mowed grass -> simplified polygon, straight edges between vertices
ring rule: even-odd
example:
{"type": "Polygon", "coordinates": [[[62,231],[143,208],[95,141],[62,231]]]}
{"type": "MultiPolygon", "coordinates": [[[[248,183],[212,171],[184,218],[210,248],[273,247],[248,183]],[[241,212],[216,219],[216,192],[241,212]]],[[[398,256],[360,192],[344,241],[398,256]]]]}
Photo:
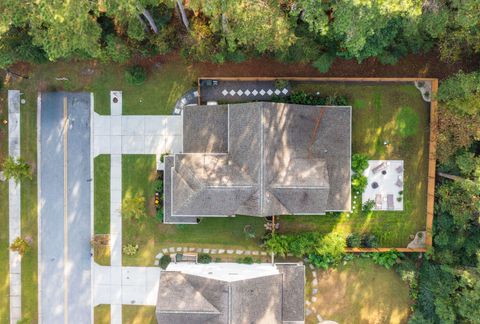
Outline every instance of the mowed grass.
{"type": "MultiPolygon", "coordinates": [[[[110,234],[110,160],[110,155],[100,155],[94,158],[94,234],[110,234]]],[[[94,250],[94,259],[99,265],[110,266],[110,246],[102,246],[102,247],[94,250]]]]}
{"type": "MultiPolygon", "coordinates": [[[[335,269],[324,271],[318,271],[318,287],[317,301],[311,305],[325,320],[332,320],[344,324],[389,323],[407,323],[410,309],[409,289],[395,271],[386,269],[374,264],[371,260],[358,257],[352,261],[335,269]]],[[[307,277],[306,295],[311,297],[313,275],[308,270],[307,277]]],[[[305,319],[307,323],[317,323],[316,315],[313,313],[305,319]]]]}
{"type": "Polygon", "coordinates": [[[37,178],[37,93],[30,91],[25,91],[23,98],[26,100],[26,104],[21,106],[21,156],[28,162],[32,169],[32,180],[24,180],[21,184],[21,234],[23,238],[28,238],[33,242],[28,252],[22,258],[22,318],[30,323],[38,323],[38,237],[37,233],[38,229],[38,224],[37,189],[38,189],[37,178]]]}
{"type": "Polygon", "coordinates": [[[239,216],[232,218],[204,218],[198,225],[170,225],[164,224],[155,218],[155,209],[153,203],[155,189],[156,169],[155,155],[122,155],[122,182],[123,198],[139,195],[145,196],[146,202],[147,215],[144,219],[136,220],[123,219],[123,244],[139,244],[139,252],[134,256],[123,255],[123,265],[128,266],[142,266],[153,265],[156,254],[160,253],[162,248],[173,246],[226,248],[259,249],[260,239],[264,232],[263,224],[265,219],[255,217],[239,216]],[[247,238],[244,232],[245,225],[250,225],[254,227],[256,234],[254,239],[247,238]]]}
{"type": "Polygon", "coordinates": [[[162,65],[158,68],[152,67],[148,74],[147,80],[142,85],[132,85],[125,82],[124,73],[124,69],[118,67],[112,64],[107,66],[102,67],[103,73],[87,88],[95,93],[95,111],[100,114],[110,115],[110,90],[119,90],[123,91],[123,109],[122,113],[125,115],[153,115],[162,114],[167,115],[172,114],[175,103],[185,92],[194,87],[196,80],[194,73],[186,65],[186,63],[180,60],[175,60],[162,65]]]}
{"type": "Polygon", "coordinates": [[[110,324],[111,320],[110,305],[103,304],[94,307],[94,324],[110,324]]]}
{"type": "Polygon", "coordinates": [[[122,323],[129,324],[157,324],[155,313],[155,306],[142,306],[122,305],[122,323]]]}
{"type": "MultiPolygon", "coordinates": [[[[0,323],[9,323],[9,239],[8,235],[9,235],[8,190],[8,182],[4,182],[0,181],[0,264],[0,323]]],[[[8,153],[8,127],[0,123],[0,162],[2,164],[8,153]]],[[[2,120],[6,119],[8,115],[7,98],[7,91],[0,91],[0,119],[2,120]]]]}
{"type": "Polygon", "coordinates": [[[334,94],[347,96],[352,103],[352,153],[364,153],[371,159],[404,160],[404,212],[375,212],[368,219],[360,214],[362,197],[358,197],[354,204],[355,211],[351,214],[346,213],[309,216],[280,216],[281,232],[319,231],[327,234],[333,231],[345,234],[353,232],[372,232],[380,239],[380,247],[406,247],[412,235],[419,231],[425,230],[426,219],[429,123],[429,106],[423,101],[419,92],[412,84],[404,84],[392,83],[388,84],[326,83],[302,83],[293,85],[296,91],[319,92],[323,95],[329,95],[334,94]],[[418,129],[415,136],[403,137],[405,124],[401,128],[397,127],[397,118],[403,107],[410,107],[418,114],[418,129]],[[384,146],[384,140],[390,144],[384,146]]]}

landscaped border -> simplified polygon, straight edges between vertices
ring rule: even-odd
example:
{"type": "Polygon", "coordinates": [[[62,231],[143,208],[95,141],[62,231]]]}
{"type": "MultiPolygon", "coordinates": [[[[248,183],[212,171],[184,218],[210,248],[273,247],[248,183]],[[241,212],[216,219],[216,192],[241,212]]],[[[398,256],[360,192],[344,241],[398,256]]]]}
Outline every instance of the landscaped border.
{"type": "Polygon", "coordinates": [[[331,77],[293,77],[279,76],[277,77],[199,77],[197,80],[198,104],[201,105],[201,97],[200,84],[201,80],[243,81],[272,81],[280,79],[294,81],[347,82],[376,82],[380,83],[393,82],[412,82],[427,81],[431,82],[432,88],[430,107],[430,119],[428,172],[427,195],[427,203],[425,248],[347,248],[346,252],[358,253],[365,252],[386,252],[393,249],[399,252],[425,252],[432,247],[432,232],[434,209],[435,178],[436,168],[436,146],[438,132],[437,121],[437,113],[438,103],[436,98],[438,89],[438,79],[434,78],[387,78],[331,77]]]}

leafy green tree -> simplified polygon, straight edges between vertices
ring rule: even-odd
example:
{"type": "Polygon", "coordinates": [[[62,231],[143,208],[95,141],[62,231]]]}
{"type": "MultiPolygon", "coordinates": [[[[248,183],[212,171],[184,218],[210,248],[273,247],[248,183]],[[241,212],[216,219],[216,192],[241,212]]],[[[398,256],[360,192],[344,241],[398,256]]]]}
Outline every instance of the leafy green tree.
{"type": "Polygon", "coordinates": [[[32,179],[31,170],[30,165],[21,158],[17,159],[9,155],[3,162],[2,167],[4,174],[7,179],[14,179],[17,183],[25,179],[32,179]]]}

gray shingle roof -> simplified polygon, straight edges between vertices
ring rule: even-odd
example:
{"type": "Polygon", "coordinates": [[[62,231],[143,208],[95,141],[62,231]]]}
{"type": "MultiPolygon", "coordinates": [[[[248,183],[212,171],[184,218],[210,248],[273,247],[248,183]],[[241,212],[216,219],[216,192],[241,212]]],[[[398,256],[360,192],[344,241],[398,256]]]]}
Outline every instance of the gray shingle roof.
{"type": "Polygon", "coordinates": [[[330,210],[350,210],[351,107],[326,107],[256,102],[223,106],[208,106],[186,107],[184,113],[184,141],[185,153],[174,155],[174,170],[172,174],[172,217],[240,214],[258,216],[293,214],[320,214],[330,210]]]}
{"type": "Polygon", "coordinates": [[[165,271],[161,272],[158,298],[156,310],[158,324],[196,323],[263,323],[267,324],[294,321],[304,322],[304,265],[290,265],[277,265],[280,274],[260,277],[251,279],[229,282],[176,272],[165,271]]]}

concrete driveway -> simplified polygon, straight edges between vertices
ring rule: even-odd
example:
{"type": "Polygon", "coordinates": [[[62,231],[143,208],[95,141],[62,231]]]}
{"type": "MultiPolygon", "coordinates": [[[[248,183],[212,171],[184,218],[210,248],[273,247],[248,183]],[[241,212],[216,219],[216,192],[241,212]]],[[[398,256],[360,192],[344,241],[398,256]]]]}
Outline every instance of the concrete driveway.
{"type": "Polygon", "coordinates": [[[90,252],[91,226],[91,178],[90,111],[91,97],[89,93],[43,93],[40,100],[39,137],[39,262],[39,311],[40,323],[91,323],[91,259],[90,252]]]}

